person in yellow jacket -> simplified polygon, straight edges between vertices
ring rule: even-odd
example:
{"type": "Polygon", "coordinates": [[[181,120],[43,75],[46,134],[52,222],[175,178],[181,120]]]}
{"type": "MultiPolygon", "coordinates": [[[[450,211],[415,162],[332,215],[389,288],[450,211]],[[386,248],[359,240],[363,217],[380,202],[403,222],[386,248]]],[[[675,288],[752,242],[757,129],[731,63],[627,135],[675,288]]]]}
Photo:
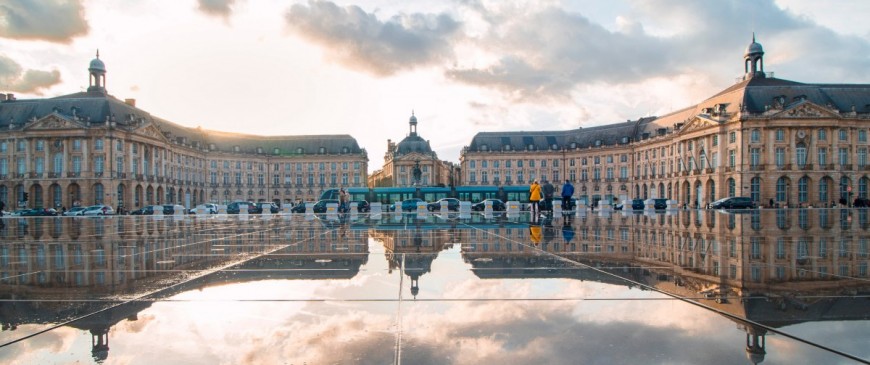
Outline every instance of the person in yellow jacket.
{"type": "Polygon", "coordinates": [[[530,197],[529,197],[531,208],[530,206],[531,216],[533,220],[538,216],[539,212],[539,202],[541,199],[541,187],[535,179],[530,187],[530,197]]]}

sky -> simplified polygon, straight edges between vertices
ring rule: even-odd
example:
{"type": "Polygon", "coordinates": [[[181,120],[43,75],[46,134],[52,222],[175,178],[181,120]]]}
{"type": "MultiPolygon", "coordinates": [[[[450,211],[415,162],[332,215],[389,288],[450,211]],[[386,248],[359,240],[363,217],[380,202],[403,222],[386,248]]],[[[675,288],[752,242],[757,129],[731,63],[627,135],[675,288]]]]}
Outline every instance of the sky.
{"type": "Polygon", "coordinates": [[[701,0],[526,1],[522,0],[359,1],[199,0],[158,1],[136,0],[0,0],[0,92],[14,93],[18,99],[60,96],[88,88],[87,66],[98,48],[107,68],[107,91],[119,99],[136,98],[139,109],[185,126],[262,135],[350,134],[368,151],[370,171],[381,167],[388,140],[399,141],[408,134],[408,120],[413,110],[419,121],[418,130],[443,160],[458,162],[461,150],[477,132],[512,130],[566,130],[666,114],[694,104],[733,84],[743,71],[743,53],[755,33],[765,52],[765,70],[780,78],[803,82],[870,83],[870,2],[861,0],[739,0],[710,2],[701,0]]]}

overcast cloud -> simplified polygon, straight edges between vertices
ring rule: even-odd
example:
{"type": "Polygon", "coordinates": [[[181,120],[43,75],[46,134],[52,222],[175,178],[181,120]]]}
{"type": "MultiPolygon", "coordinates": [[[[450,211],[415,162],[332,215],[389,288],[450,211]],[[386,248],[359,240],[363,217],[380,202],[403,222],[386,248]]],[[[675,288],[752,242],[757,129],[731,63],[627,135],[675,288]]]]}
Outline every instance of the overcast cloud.
{"type": "Polygon", "coordinates": [[[0,5],[0,37],[15,39],[32,40],[41,40],[62,43],[69,43],[76,37],[86,35],[90,29],[85,17],[83,5],[80,0],[45,0],[39,1],[17,0],[5,0],[0,5]]]}
{"type": "Polygon", "coordinates": [[[25,70],[15,61],[1,54],[0,55],[0,89],[4,90],[41,95],[43,91],[60,82],[60,72],[56,70],[49,71],[45,71],[29,69],[25,70]]]}
{"type": "Polygon", "coordinates": [[[225,18],[225,19],[229,17],[232,11],[232,8],[235,3],[235,0],[197,0],[199,10],[208,15],[216,16],[225,18]]]}
{"type": "Polygon", "coordinates": [[[368,12],[357,6],[341,7],[329,1],[309,1],[307,5],[297,4],[291,7],[285,15],[289,28],[298,35],[322,45],[328,57],[349,67],[379,75],[386,76],[399,71],[450,59],[453,53],[451,43],[462,25],[446,14],[398,14],[384,21],[378,19],[376,15],[368,12]]]}

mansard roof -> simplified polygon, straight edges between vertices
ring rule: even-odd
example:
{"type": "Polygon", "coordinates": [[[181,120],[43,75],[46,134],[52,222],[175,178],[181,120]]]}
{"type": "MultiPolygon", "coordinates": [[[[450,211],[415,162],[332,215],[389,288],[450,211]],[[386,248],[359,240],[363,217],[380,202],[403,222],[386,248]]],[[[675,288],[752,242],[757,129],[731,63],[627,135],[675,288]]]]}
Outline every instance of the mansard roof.
{"type": "Polygon", "coordinates": [[[467,148],[470,151],[519,151],[528,150],[530,145],[535,150],[543,150],[568,148],[582,148],[622,144],[641,138],[646,125],[655,118],[642,118],[638,120],[593,127],[559,131],[520,131],[498,132],[481,132],[476,134],[467,148]]]}
{"type": "Polygon", "coordinates": [[[351,135],[307,135],[285,136],[262,136],[212,131],[199,128],[190,128],[153,116],[149,113],[112,96],[96,92],[81,92],[53,98],[13,100],[0,102],[0,132],[9,130],[9,124],[21,125],[53,113],[77,120],[94,127],[105,126],[109,121],[121,126],[148,123],[154,124],[169,140],[218,151],[234,153],[260,153],[274,155],[277,148],[279,155],[296,155],[301,150],[303,154],[319,154],[324,147],[324,154],[359,154],[365,152],[351,135]]]}

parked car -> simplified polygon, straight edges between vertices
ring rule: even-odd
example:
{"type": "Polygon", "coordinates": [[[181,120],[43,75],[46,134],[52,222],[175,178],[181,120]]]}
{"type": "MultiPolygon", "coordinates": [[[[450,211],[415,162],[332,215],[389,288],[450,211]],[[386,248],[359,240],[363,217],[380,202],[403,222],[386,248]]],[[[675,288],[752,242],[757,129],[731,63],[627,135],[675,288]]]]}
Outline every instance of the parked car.
{"type": "Polygon", "coordinates": [[[505,211],[506,207],[503,201],[496,199],[487,199],[472,205],[471,208],[474,211],[485,211],[486,202],[489,201],[491,202],[493,211],[505,211]]]}
{"type": "MultiPolygon", "coordinates": [[[[151,205],[138,209],[134,210],[130,212],[130,215],[153,215],[154,213],[154,208],[155,206],[151,205]]],[[[159,207],[158,209],[162,209],[162,206],[156,206],[159,207]]]]}
{"type": "Polygon", "coordinates": [[[175,205],[169,204],[165,205],[163,205],[163,214],[166,215],[173,215],[177,213],[175,212],[179,212],[179,214],[186,214],[187,209],[184,206],[176,204],[175,205]]]}
{"type": "Polygon", "coordinates": [[[370,211],[370,206],[368,201],[364,200],[356,200],[358,201],[353,201],[350,203],[356,202],[357,204],[357,211],[361,213],[365,213],[370,211]]]}
{"type": "Polygon", "coordinates": [[[728,197],[716,201],[710,204],[710,209],[751,209],[756,207],[754,202],[748,197],[728,197]]]}
{"type": "Polygon", "coordinates": [[[269,202],[259,202],[254,204],[253,209],[249,209],[250,214],[261,214],[265,209],[269,209],[270,213],[274,214],[278,213],[280,209],[275,203],[269,202]]]}
{"type": "Polygon", "coordinates": [[[654,199],[654,209],[659,210],[663,210],[667,209],[667,200],[669,199],[663,199],[657,198],[659,199],[654,199]]]}
{"type": "Polygon", "coordinates": [[[26,211],[28,211],[31,209],[18,209],[8,214],[10,216],[21,216],[22,213],[26,211]]]}
{"type": "Polygon", "coordinates": [[[853,205],[853,207],[860,208],[865,208],[870,207],[870,199],[859,197],[858,197],[854,200],[853,205]]]}
{"type": "Polygon", "coordinates": [[[643,199],[632,199],[631,204],[631,209],[634,210],[642,210],[645,208],[645,204],[643,199]]]}
{"type": "Polygon", "coordinates": [[[115,213],[114,209],[110,206],[106,205],[95,205],[87,207],[82,214],[84,216],[107,215],[114,215],[115,213]]]}
{"type": "Polygon", "coordinates": [[[216,214],[218,211],[217,204],[207,203],[205,204],[201,204],[197,206],[189,211],[190,214],[216,214]]]}
{"type": "Polygon", "coordinates": [[[422,199],[418,198],[413,198],[406,200],[402,201],[401,206],[401,208],[403,212],[407,212],[416,211],[417,209],[417,204],[420,202],[424,202],[422,199]]]}
{"type": "Polygon", "coordinates": [[[322,199],[315,203],[315,204],[312,209],[314,213],[325,213],[327,209],[327,204],[336,204],[337,207],[339,203],[339,199],[322,199]]]}
{"type": "Polygon", "coordinates": [[[460,202],[458,199],[452,198],[444,198],[437,201],[428,204],[426,208],[430,211],[435,211],[441,209],[441,203],[446,204],[449,211],[459,211],[460,202]]]}
{"type": "Polygon", "coordinates": [[[230,203],[227,207],[227,214],[240,214],[240,205],[248,205],[248,214],[253,214],[256,210],[253,202],[239,201],[230,203]]]}
{"type": "Polygon", "coordinates": [[[81,216],[84,211],[87,208],[83,207],[74,207],[62,214],[65,216],[81,216]]]}
{"type": "Polygon", "coordinates": [[[20,213],[20,216],[56,216],[57,212],[51,208],[35,208],[33,209],[26,210],[20,213]]]}
{"type": "Polygon", "coordinates": [[[314,203],[312,202],[304,202],[294,205],[291,209],[291,213],[305,213],[305,210],[306,204],[310,203],[314,203]]]}

